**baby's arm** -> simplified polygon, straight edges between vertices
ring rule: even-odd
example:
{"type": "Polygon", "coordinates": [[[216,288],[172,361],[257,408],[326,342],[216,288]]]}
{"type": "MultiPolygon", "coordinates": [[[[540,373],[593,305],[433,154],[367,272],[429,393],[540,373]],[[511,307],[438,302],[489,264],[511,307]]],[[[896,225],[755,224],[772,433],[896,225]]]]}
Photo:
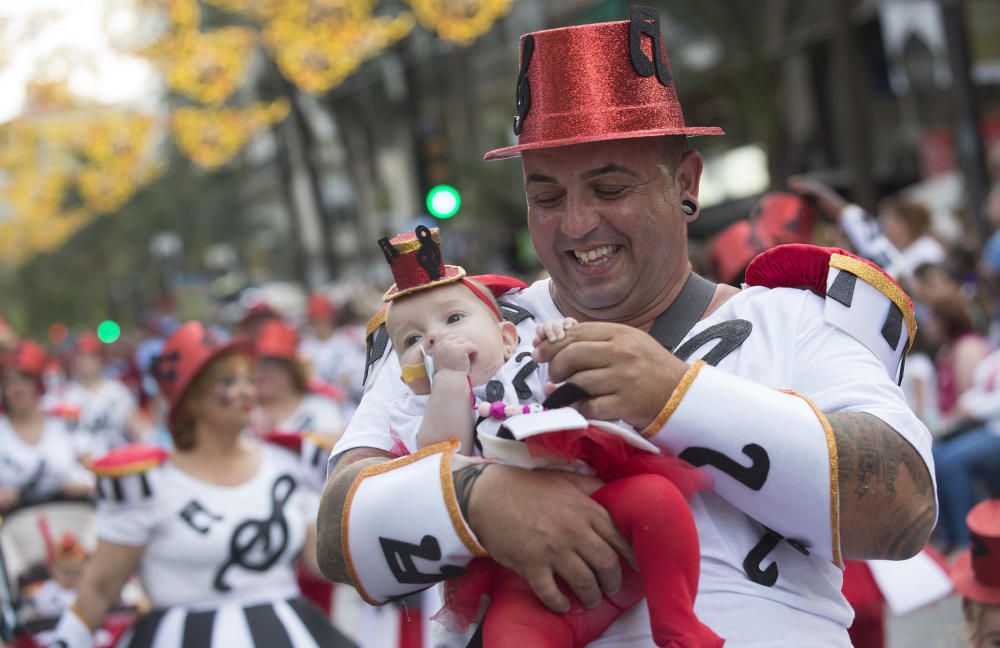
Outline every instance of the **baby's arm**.
{"type": "Polygon", "coordinates": [[[455,437],[461,442],[460,454],[471,455],[473,448],[474,424],[469,376],[471,365],[470,355],[476,352],[474,345],[462,336],[449,336],[444,338],[431,350],[436,371],[432,377],[430,398],[417,435],[418,448],[422,448],[455,437]]]}
{"type": "Polygon", "coordinates": [[[567,330],[578,323],[574,318],[570,317],[560,319],[550,320],[537,326],[533,346],[538,346],[542,341],[555,342],[564,338],[567,330]]]}

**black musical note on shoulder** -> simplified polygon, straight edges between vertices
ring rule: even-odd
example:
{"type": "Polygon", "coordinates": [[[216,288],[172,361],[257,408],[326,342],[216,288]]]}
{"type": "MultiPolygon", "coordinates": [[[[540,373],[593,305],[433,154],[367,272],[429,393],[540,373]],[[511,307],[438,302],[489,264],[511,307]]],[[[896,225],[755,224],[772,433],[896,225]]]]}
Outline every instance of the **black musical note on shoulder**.
{"type": "Polygon", "coordinates": [[[272,511],[268,517],[260,520],[247,520],[237,525],[230,538],[229,548],[230,554],[226,562],[217,570],[213,583],[215,589],[222,592],[230,592],[231,586],[224,582],[225,575],[229,568],[235,565],[251,571],[264,572],[270,569],[280,558],[288,545],[289,529],[283,510],[296,488],[296,482],[290,475],[284,474],[276,479],[272,487],[272,511]]]}

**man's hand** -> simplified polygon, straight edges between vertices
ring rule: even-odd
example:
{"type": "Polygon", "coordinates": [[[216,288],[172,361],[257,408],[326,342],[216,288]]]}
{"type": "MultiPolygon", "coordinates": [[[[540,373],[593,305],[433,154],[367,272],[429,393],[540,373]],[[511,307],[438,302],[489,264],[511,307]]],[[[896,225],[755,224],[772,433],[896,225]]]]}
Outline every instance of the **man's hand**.
{"type": "Polygon", "coordinates": [[[563,339],[556,342],[542,341],[533,353],[535,361],[549,363],[549,377],[552,382],[571,382],[587,391],[593,397],[574,405],[586,418],[605,420],[623,420],[640,430],[653,421],[687,370],[688,365],[674,356],[644,331],[626,325],[610,323],[584,322],[570,328],[563,339]]]}
{"type": "Polygon", "coordinates": [[[603,594],[615,594],[623,584],[619,555],[636,568],[636,561],[631,548],[615,527],[608,512],[589,496],[604,484],[595,478],[562,471],[530,471],[493,463],[483,472],[467,494],[468,521],[481,543],[493,559],[524,577],[542,602],[555,612],[564,613],[569,610],[570,602],[556,584],[556,574],[566,583],[586,608],[598,606],[603,594]]]}
{"type": "Polygon", "coordinates": [[[794,192],[814,201],[821,215],[834,222],[838,222],[840,213],[849,203],[829,186],[818,181],[801,176],[793,176],[788,179],[788,187],[794,192]]]}

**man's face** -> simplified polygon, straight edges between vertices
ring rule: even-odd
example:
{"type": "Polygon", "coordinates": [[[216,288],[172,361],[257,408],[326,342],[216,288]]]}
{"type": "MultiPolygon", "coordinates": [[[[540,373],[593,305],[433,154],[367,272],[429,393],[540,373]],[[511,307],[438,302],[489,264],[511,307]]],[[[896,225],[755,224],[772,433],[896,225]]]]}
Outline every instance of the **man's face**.
{"type": "Polygon", "coordinates": [[[679,207],[681,198],[696,197],[702,162],[696,153],[666,155],[663,138],[637,138],[523,152],[522,159],[528,209],[528,225],[538,257],[554,281],[556,303],[565,314],[606,321],[630,321],[659,306],[665,292],[685,275],[688,267],[685,218],[679,207]]]}

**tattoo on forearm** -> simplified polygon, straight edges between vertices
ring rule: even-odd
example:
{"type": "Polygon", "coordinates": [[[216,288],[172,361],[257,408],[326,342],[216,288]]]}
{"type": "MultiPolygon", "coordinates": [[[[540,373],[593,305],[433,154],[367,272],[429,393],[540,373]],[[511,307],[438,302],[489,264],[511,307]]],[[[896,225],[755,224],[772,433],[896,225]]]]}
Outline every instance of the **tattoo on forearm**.
{"type": "Polygon", "coordinates": [[[469,520],[469,512],[468,508],[473,485],[487,467],[492,464],[485,462],[481,462],[460,469],[454,473],[453,480],[460,510],[463,517],[468,523],[469,520]]]}
{"type": "Polygon", "coordinates": [[[925,544],[934,516],[932,483],[926,467],[916,450],[894,430],[878,418],[864,413],[839,413],[828,416],[835,435],[839,461],[840,505],[843,549],[846,557],[899,559],[915,554],[925,544]]]}

